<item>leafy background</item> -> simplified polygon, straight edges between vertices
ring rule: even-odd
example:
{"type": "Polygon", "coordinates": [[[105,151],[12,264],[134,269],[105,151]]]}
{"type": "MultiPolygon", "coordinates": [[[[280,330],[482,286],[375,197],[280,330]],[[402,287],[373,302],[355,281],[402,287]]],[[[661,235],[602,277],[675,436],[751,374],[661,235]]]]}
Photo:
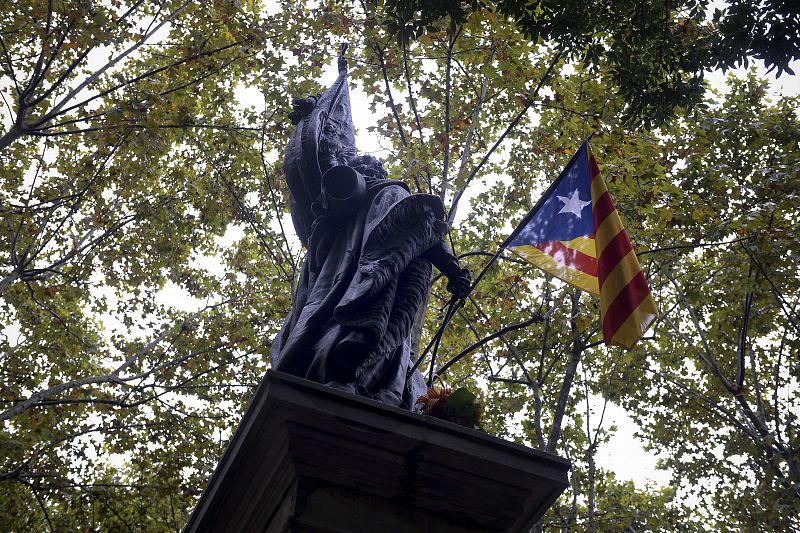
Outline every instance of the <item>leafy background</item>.
{"type": "MultiPolygon", "coordinates": [[[[269,343],[287,312],[302,253],[288,224],[281,158],[289,133],[289,98],[319,92],[341,42],[348,41],[351,78],[373,120],[366,127],[392,177],[444,198],[453,223],[449,238],[465,264],[476,273],[591,131],[597,133],[592,144],[662,311],[661,319],[633,352],[605,348],[599,340],[597,303],[507,255],[492,269],[445,333],[440,359],[469,352],[445,378],[484,391],[489,433],[566,456],[573,462],[570,487],[536,529],[582,531],[784,531],[799,527],[800,500],[798,254],[800,150],[797,96],[771,95],[766,76],[754,69],[726,79],[722,94],[707,87],[713,69],[762,65],[786,79],[798,58],[798,10],[791,2],[757,2],[417,2],[104,1],[0,2],[3,132],[0,142],[0,292],[0,421],[0,529],[7,531],[180,531],[268,364],[269,343]],[[595,459],[617,430],[603,415],[609,405],[624,407],[644,443],[670,477],[665,485],[618,478],[595,459]]],[[[436,278],[413,334],[418,353],[442,319],[449,296],[436,278]]]]}

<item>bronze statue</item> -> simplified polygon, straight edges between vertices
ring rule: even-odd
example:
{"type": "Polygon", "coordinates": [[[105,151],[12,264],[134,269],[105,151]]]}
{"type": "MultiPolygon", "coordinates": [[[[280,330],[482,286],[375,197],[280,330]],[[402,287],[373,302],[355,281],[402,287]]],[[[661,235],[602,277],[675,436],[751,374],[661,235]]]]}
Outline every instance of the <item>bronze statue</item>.
{"type": "Polygon", "coordinates": [[[442,239],[446,232],[444,205],[438,196],[411,193],[403,182],[388,179],[381,162],[370,156],[358,156],[355,145],[345,59],[339,58],[339,78],[324,94],[295,101],[291,118],[296,127],[285,152],[284,169],[290,192],[290,210],[296,231],[307,252],[291,311],[271,348],[272,368],[372,398],[391,405],[412,408],[416,399],[426,391],[419,372],[406,381],[411,358],[410,332],[431,275],[431,262],[449,278],[448,289],[457,296],[466,294],[471,279],[442,239]]]}

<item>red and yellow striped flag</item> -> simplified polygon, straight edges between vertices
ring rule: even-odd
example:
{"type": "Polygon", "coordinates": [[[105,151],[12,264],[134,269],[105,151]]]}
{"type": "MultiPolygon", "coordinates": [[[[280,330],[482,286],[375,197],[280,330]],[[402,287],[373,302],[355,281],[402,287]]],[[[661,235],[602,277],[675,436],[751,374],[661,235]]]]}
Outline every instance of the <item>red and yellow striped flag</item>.
{"type": "Polygon", "coordinates": [[[632,348],[659,314],[648,285],[594,157],[584,142],[561,174],[533,209],[503,245],[545,271],[583,290],[600,296],[602,329],[605,342],[632,348]]]}

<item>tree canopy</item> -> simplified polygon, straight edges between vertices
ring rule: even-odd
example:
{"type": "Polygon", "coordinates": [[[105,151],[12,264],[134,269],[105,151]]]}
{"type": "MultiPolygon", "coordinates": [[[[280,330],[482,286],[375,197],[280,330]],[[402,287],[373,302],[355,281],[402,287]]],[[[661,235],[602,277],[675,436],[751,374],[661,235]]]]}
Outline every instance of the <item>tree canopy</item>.
{"type": "Polygon", "coordinates": [[[751,1],[737,0],[717,9],[708,18],[709,0],[649,1],[629,0],[613,2],[568,2],[553,0],[522,1],[506,0],[487,2],[482,0],[429,2],[422,0],[387,0],[382,7],[387,17],[386,28],[401,41],[406,43],[435,27],[436,22],[446,18],[454,25],[462,24],[475,13],[492,13],[506,18],[532,42],[544,41],[563,51],[567,57],[580,61],[585,66],[604,71],[613,78],[614,86],[625,102],[624,113],[628,123],[660,124],[672,116],[676,107],[691,107],[702,103],[704,70],[747,65],[754,59],[762,61],[769,70],[794,74],[790,62],[800,59],[800,7],[790,2],[751,1]]]}
{"type": "MultiPolygon", "coordinates": [[[[446,200],[452,246],[472,272],[478,271],[589,134],[604,177],[631,236],[662,313],[651,333],[630,353],[601,345],[597,302],[506,254],[495,264],[444,333],[437,366],[457,355],[466,355],[442,377],[485,394],[487,432],[568,457],[573,463],[571,486],[539,525],[542,530],[788,530],[800,526],[800,364],[798,244],[800,221],[800,121],[797,96],[770,97],[767,82],[755,73],[729,78],[723,95],[706,85],[703,71],[759,62],[787,76],[800,55],[797,8],[790,2],[731,2],[713,14],[705,2],[367,2],[107,1],[34,0],[0,5],[0,58],[4,115],[0,143],[0,323],[0,529],[11,531],[104,530],[180,530],[269,363],[270,342],[288,311],[302,253],[290,228],[281,158],[290,130],[290,99],[320,92],[320,78],[346,41],[351,77],[375,123],[355,125],[379,138],[389,176],[446,200]],[[636,422],[638,434],[672,476],[666,487],[620,479],[597,463],[597,453],[616,431],[603,415],[609,403],[623,406],[636,422]]],[[[449,295],[437,277],[414,330],[418,354],[443,319],[449,295]]]]}

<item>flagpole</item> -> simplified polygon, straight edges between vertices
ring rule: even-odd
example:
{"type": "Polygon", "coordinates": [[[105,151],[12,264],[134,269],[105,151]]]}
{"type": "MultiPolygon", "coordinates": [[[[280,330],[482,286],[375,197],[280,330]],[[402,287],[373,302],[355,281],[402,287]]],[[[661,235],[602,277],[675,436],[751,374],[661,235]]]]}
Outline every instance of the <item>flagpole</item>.
{"type": "MultiPolygon", "coordinates": [[[[433,348],[428,383],[428,387],[432,386],[434,375],[435,362],[439,344],[444,330],[452,318],[464,304],[466,299],[471,293],[517,234],[519,230],[525,226],[541,207],[545,201],[564,177],[567,171],[580,152],[580,148],[587,143],[598,133],[596,129],[584,140],[565,166],[561,173],[549,186],[526,216],[517,226],[510,236],[499,245],[498,249],[479,273],[464,296],[458,299],[454,297],[450,300],[445,317],[431,340],[407,373],[407,379],[418,369],[428,352],[433,348]]],[[[448,368],[454,362],[448,362],[443,369],[448,368]]]]}
{"type": "Polygon", "coordinates": [[[466,299],[472,292],[485,275],[488,270],[500,256],[505,249],[501,246],[479,273],[469,288],[466,294],[461,298],[452,297],[448,305],[448,309],[444,319],[437,330],[434,336],[407,373],[409,378],[420,365],[429,351],[433,346],[434,350],[432,354],[430,366],[431,370],[428,381],[428,387],[432,385],[434,376],[433,371],[435,364],[439,343],[444,330],[452,318],[460,309],[464,304],[466,299]]]}
{"type": "MultiPolygon", "coordinates": [[[[471,286],[468,292],[460,302],[457,311],[488,270],[499,257],[516,235],[521,228],[524,228],[531,219],[535,215],[563,178],[574,161],[580,152],[580,150],[585,144],[587,147],[587,158],[588,156],[588,142],[598,133],[596,129],[584,140],[575,152],[560,174],[549,186],[523,220],[517,226],[510,236],[501,243],[498,250],[480,272],[471,286]]],[[[435,372],[433,369],[435,361],[435,351],[431,361],[431,368],[429,382],[429,388],[431,384],[433,376],[441,373],[448,369],[465,355],[465,353],[452,359],[435,372]]],[[[441,332],[449,320],[456,311],[447,316],[437,335],[441,336],[441,332]]],[[[417,364],[421,361],[422,355],[417,362],[417,364]]]]}

